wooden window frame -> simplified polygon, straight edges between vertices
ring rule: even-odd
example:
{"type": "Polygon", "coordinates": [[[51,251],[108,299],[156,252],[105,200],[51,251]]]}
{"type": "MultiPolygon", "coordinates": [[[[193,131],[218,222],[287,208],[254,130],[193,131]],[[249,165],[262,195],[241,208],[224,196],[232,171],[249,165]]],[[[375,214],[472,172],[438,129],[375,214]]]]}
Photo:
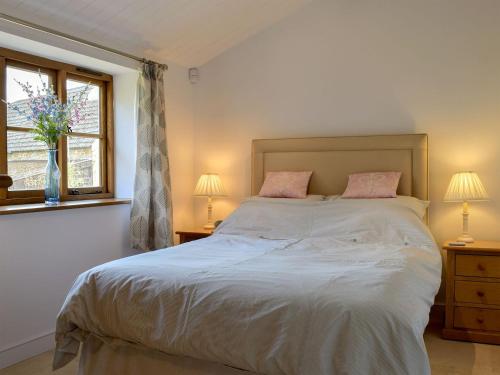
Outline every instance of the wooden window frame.
{"type": "MultiPolygon", "coordinates": [[[[0,99],[6,99],[6,70],[7,66],[19,67],[41,72],[49,75],[49,83],[53,84],[58,96],[64,103],[67,99],[66,86],[66,80],[71,79],[100,86],[100,129],[99,134],[85,133],[73,133],[75,137],[95,138],[100,140],[100,177],[102,186],[87,188],[68,188],[68,166],[67,153],[68,147],[67,136],[62,137],[58,144],[58,164],[61,171],[61,184],[60,189],[61,201],[89,200],[114,198],[114,136],[113,121],[114,117],[113,106],[113,79],[111,75],[52,60],[0,47],[0,99]]],[[[10,191],[6,188],[0,188],[0,206],[4,205],[38,203],[44,203],[44,190],[30,190],[10,191]]],[[[7,174],[7,130],[24,131],[29,131],[29,128],[7,127],[7,107],[5,103],[0,101],[0,174],[7,174]]]]}

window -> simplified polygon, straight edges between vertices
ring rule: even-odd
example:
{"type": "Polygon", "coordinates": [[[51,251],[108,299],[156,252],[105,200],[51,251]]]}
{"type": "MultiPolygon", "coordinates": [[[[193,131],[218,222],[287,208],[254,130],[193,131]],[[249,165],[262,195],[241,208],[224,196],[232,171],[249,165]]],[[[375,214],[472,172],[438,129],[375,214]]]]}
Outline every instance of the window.
{"type": "MultiPolygon", "coordinates": [[[[84,120],[73,127],[73,133],[67,137],[68,186],[71,192],[93,192],[102,191],[104,176],[102,176],[103,169],[101,163],[103,158],[101,154],[103,150],[101,144],[104,146],[106,142],[106,127],[103,121],[104,117],[101,107],[104,102],[104,98],[101,98],[102,92],[101,88],[102,84],[98,82],[90,83],[90,89],[87,103],[83,111],[84,120]]],[[[73,77],[66,79],[66,90],[68,98],[78,95],[89,83],[78,77],[73,77]]]]}
{"type": "MultiPolygon", "coordinates": [[[[62,101],[77,95],[88,85],[90,89],[87,102],[83,112],[83,120],[73,127],[71,134],[62,138],[58,146],[58,164],[61,171],[61,200],[69,200],[106,198],[113,197],[113,181],[112,76],[54,61],[18,52],[0,48],[0,91],[1,98],[20,107],[27,106],[27,97],[16,81],[30,84],[35,90],[43,84],[52,85],[62,101]]],[[[43,143],[33,140],[33,135],[30,131],[33,125],[0,102],[0,174],[9,174],[13,180],[13,185],[7,189],[0,189],[0,205],[43,202],[43,192],[45,181],[45,169],[47,162],[47,146],[43,143]]]]}

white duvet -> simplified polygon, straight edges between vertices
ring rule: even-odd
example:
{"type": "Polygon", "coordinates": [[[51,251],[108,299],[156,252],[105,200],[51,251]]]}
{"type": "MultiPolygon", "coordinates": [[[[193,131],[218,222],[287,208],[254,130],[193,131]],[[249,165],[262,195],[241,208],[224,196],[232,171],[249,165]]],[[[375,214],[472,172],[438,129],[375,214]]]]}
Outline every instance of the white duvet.
{"type": "Polygon", "coordinates": [[[55,368],[61,367],[76,355],[80,340],[90,334],[108,339],[114,338],[171,354],[188,356],[265,374],[313,375],[332,374],[430,374],[430,369],[423,339],[429,311],[440,283],[441,257],[430,233],[417,215],[407,207],[382,201],[364,202],[338,199],[332,202],[298,202],[280,203],[247,200],[228,218],[211,237],[171,248],[118,260],[93,268],[78,277],[68,295],[57,320],[55,368]]]}

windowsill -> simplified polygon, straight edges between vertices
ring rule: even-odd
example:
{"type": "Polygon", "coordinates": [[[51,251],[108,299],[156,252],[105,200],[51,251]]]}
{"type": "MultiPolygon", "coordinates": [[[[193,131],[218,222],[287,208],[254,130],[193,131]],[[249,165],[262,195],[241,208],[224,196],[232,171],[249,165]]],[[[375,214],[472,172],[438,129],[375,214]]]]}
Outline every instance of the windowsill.
{"type": "Polygon", "coordinates": [[[26,204],[12,205],[0,206],[0,215],[18,214],[25,213],[37,212],[52,211],[82,208],[104,206],[126,204],[130,204],[132,199],[109,198],[111,199],[97,199],[91,200],[69,201],[60,202],[57,206],[48,206],[43,203],[26,204]]]}

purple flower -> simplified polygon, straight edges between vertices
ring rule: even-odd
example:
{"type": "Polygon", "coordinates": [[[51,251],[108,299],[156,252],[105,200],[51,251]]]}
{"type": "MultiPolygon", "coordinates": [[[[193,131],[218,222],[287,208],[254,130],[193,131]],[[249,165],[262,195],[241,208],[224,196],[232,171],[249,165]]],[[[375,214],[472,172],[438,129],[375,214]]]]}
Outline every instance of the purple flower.
{"type": "Polygon", "coordinates": [[[52,86],[48,86],[43,80],[39,71],[39,77],[43,87],[37,87],[36,94],[33,90],[32,85],[15,80],[16,82],[28,96],[27,110],[21,109],[18,105],[6,102],[9,108],[33,123],[34,127],[33,132],[36,140],[40,140],[46,143],[50,149],[57,146],[57,143],[61,135],[65,135],[71,132],[71,127],[77,124],[85,118],[81,113],[86,104],[90,88],[88,83],[77,95],[75,95],[66,103],[62,103],[57,96],[52,86]]]}

